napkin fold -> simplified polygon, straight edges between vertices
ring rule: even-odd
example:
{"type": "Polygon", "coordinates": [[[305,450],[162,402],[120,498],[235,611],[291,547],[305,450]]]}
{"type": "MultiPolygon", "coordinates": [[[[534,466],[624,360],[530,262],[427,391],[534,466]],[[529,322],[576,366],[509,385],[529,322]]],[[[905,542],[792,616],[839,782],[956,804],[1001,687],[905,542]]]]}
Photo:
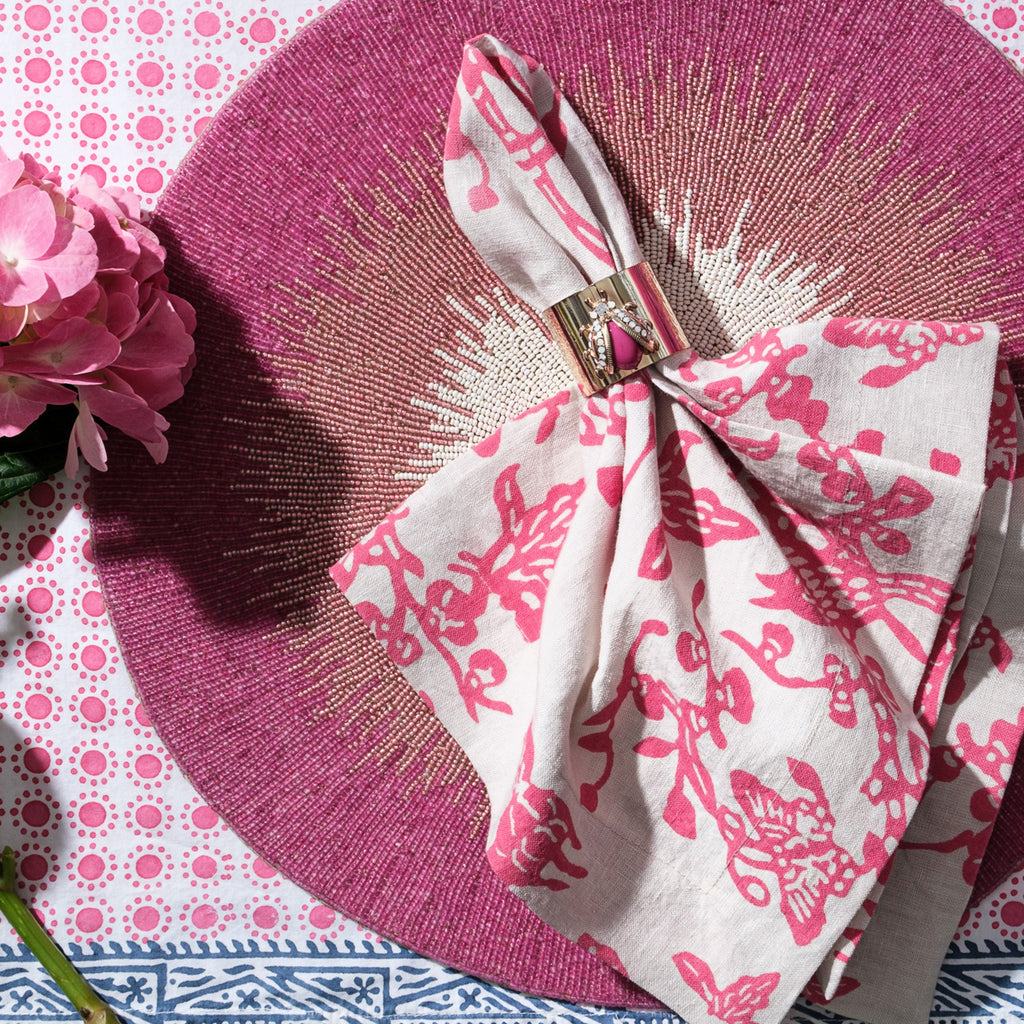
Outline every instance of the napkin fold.
{"type": "MultiPolygon", "coordinates": [[[[540,916],[654,994],[691,1023],[775,1024],[803,990],[845,1012],[887,1024],[925,1020],[940,957],[962,910],[991,824],[975,812],[997,806],[1022,731],[1024,637],[1012,611],[1021,601],[1022,505],[1017,473],[1018,414],[993,325],[836,319],[767,330],[721,360],[683,352],[588,399],[574,389],[553,395],[441,470],[334,567],[333,576],[387,652],[465,750],[487,787],[492,809],[486,855],[497,874],[540,916]],[[907,957],[903,920],[939,935],[922,957],[907,957]],[[890,987],[911,993],[887,1003],[890,987]]],[[[511,290],[540,310],[643,258],[620,195],[592,139],[539,64],[488,36],[466,45],[445,150],[445,181],[453,211],[468,238],[511,290]]]]}

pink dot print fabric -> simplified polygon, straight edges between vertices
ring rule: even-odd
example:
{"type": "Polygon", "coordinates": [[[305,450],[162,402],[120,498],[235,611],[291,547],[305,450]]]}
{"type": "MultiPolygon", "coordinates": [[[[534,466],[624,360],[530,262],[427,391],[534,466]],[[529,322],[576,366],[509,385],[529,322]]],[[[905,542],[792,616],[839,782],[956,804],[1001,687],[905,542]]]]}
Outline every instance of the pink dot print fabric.
{"type": "MultiPolygon", "coordinates": [[[[555,393],[439,472],[334,567],[334,578],[387,652],[469,755],[487,787],[492,807],[487,856],[494,871],[546,921],[592,950],[694,1024],[779,1022],[801,991],[859,1019],[895,1024],[926,1019],[941,955],[963,912],[987,833],[963,804],[973,776],[997,805],[1024,725],[1024,632],[1018,615],[1024,571],[1024,496],[1017,479],[1019,413],[993,324],[833,319],[768,330],[719,360],[686,352],[586,400],[576,389],[555,393]],[[914,934],[942,934],[937,948],[901,956],[911,924],[914,934]],[[966,846],[944,843],[950,815],[975,837],[966,846]]],[[[622,201],[589,135],[539,63],[485,36],[467,45],[452,111],[444,173],[449,197],[462,229],[510,287],[540,308],[640,259],[622,201]]]]}
{"type": "MultiPolygon", "coordinates": [[[[262,944],[269,951],[285,938],[326,949],[343,938],[378,944],[380,940],[292,885],[238,840],[177,769],[134,693],[97,574],[90,532],[88,480],[59,475],[0,507],[0,845],[12,845],[18,857],[20,891],[66,950],[100,957],[114,980],[133,962],[141,985],[124,1015],[169,1016],[169,994],[153,986],[154,970],[178,971],[174,953],[157,969],[166,942],[185,959],[203,958],[218,986],[231,979],[237,960],[206,955],[228,939],[262,944]]],[[[323,7],[266,5],[230,0],[69,3],[0,0],[0,146],[6,154],[30,153],[71,183],[82,176],[135,191],[150,211],[178,165],[229,94],[323,7]]],[[[59,1020],[69,1011],[6,924],[0,924],[0,959],[13,972],[0,999],[0,1022],[47,1013],[59,1020]]]]}

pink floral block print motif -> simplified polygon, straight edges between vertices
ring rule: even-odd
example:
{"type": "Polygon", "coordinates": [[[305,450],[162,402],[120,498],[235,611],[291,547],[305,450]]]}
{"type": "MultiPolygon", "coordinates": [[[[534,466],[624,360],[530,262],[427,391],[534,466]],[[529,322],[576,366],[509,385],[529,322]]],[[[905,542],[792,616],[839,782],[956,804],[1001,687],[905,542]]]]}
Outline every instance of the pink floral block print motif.
{"type": "MultiPolygon", "coordinates": [[[[657,996],[692,1024],[778,1024],[802,988],[821,1000],[873,991],[869,970],[843,974],[880,919],[906,854],[937,856],[961,879],[963,859],[983,853],[985,816],[1001,797],[998,766],[958,814],[966,828],[914,839],[927,850],[901,847],[927,794],[930,765],[960,779],[975,760],[1012,759],[1019,739],[1024,636],[996,623],[1011,659],[979,625],[989,597],[1022,570],[1002,564],[1005,524],[992,495],[1016,489],[1017,421],[997,363],[998,332],[993,325],[833,320],[767,330],[717,362],[687,352],[585,400],[576,390],[551,396],[442,469],[335,567],[335,577],[361,616],[468,755],[487,788],[492,809],[486,855],[500,878],[543,919],[657,996]],[[990,648],[1005,668],[995,705],[978,714],[974,685],[956,675],[967,651],[972,673],[990,648]]],[[[538,310],[643,259],[623,202],[593,141],[540,65],[487,36],[468,43],[451,113],[444,177],[455,218],[507,289],[538,310]]],[[[877,1024],[922,1024],[921,1013],[900,1011],[877,1024]]]]}
{"type": "MultiPolygon", "coordinates": [[[[771,889],[764,879],[764,873],[774,875],[780,892],[780,908],[797,945],[805,945],[818,937],[826,923],[825,906],[830,896],[845,894],[859,874],[881,868],[887,858],[872,857],[867,851],[860,864],[833,839],[835,822],[819,775],[810,764],[790,758],[787,765],[791,776],[803,792],[789,800],[748,772],[737,770],[731,774],[731,788],[743,816],[724,810],[720,827],[729,847],[729,870],[737,887],[754,906],[763,906],[771,900],[771,889]]],[[[876,844],[878,838],[869,834],[865,846],[876,844]]]]}
{"type": "Polygon", "coordinates": [[[873,367],[862,376],[861,382],[870,386],[884,388],[896,383],[936,358],[941,346],[950,344],[967,345],[978,341],[982,337],[983,327],[976,325],[953,325],[934,322],[919,323],[881,319],[862,321],[835,319],[829,328],[828,339],[834,345],[867,348],[880,345],[885,348],[888,358],[885,363],[873,367]]]}
{"type": "Polygon", "coordinates": [[[691,953],[683,952],[675,955],[673,959],[683,980],[705,1001],[710,1015],[726,1024],[758,1024],[753,1014],[768,1005],[770,996],[781,978],[777,972],[755,976],[742,976],[720,990],[708,965],[699,957],[691,953]]]}
{"type": "Polygon", "coordinates": [[[586,869],[571,862],[565,848],[566,843],[576,849],[580,849],[580,842],[573,826],[568,806],[554,791],[536,786],[529,780],[534,758],[532,736],[527,732],[522,764],[514,786],[513,796],[498,822],[493,841],[488,848],[488,860],[500,878],[511,886],[544,886],[553,890],[567,889],[570,884],[557,876],[558,871],[573,878],[586,877],[586,869]],[[543,874],[550,867],[554,873],[543,874]]]}
{"type": "Polygon", "coordinates": [[[611,777],[616,752],[612,734],[623,703],[631,698],[640,714],[653,722],[667,717],[676,723],[677,734],[674,740],[651,734],[634,746],[631,753],[654,758],[676,757],[675,779],[662,812],[663,820],[680,836],[696,838],[696,813],[688,792],[713,816],[718,812],[713,780],[701,756],[698,741],[707,733],[719,749],[727,744],[720,720],[726,713],[742,724],[749,723],[752,712],[750,685],[741,668],[731,668],[720,678],[711,666],[707,637],[696,614],[705,593],[705,582],[699,579],[693,589],[692,606],[696,635],[684,629],[675,641],[678,666],[687,673],[705,672],[704,702],[700,704],[676,697],[670,684],[638,669],[639,648],[646,636],[665,636],[669,627],[660,620],[645,620],[626,660],[623,675],[613,701],[582,723],[585,731],[578,741],[582,748],[604,755],[604,769],[597,781],[580,786],[580,797],[586,809],[592,812],[598,808],[599,792],[611,777]]]}
{"type": "Polygon", "coordinates": [[[409,584],[424,577],[424,563],[400,543],[395,526],[407,513],[402,509],[390,516],[356,552],[350,561],[335,568],[334,579],[345,590],[361,568],[386,568],[397,600],[388,616],[371,604],[356,606],[397,666],[412,664],[422,653],[424,639],[439,654],[449,669],[468,715],[477,722],[481,707],[511,715],[511,706],[487,693],[504,682],[508,669],[497,651],[478,645],[477,620],[486,610],[489,599],[496,595],[526,642],[537,640],[549,577],[584,483],[554,485],[542,501],[528,509],[515,477],[520,466],[511,465],[500,474],[493,487],[493,500],[501,532],[480,556],[461,550],[457,561],[448,566],[453,577],[430,582],[422,602],[414,597],[409,584]]]}
{"type": "MultiPolygon", "coordinates": [[[[439,473],[337,565],[334,575],[366,622],[474,761],[494,805],[487,855],[499,875],[546,920],[594,949],[612,950],[623,971],[692,1021],[777,1021],[880,884],[926,786],[931,755],[924,692],[955,696],[954,658],[938,654],[957,645],[956,587],[972,557],[990,444],[986,421],[920,431],[921,399],[896,401],[887,391],[913,388],[914,373],[881,388],[865,382],[865,352],[831,344],[829,322],[771,331],[720,363],[693,358],[658,371],[656,387],[643,376],[586,400],[574,392],[537,407],[439,473]],[[957,474],[931,467],[936,447],[957,459],[957,474]],[[795,406],[779,398],[783,380],[803,380],[795,406]],[[738,978],[735,987],[716,988],[715,977],[738,978]]],[[[950,342],[924,368],[934,400],[955,383],[960,400],[988,409],[995,377],[996,331],[986,327],[971,346],[950,342]]],[[[991,742],[968,732],[940,761],[954,771],[971,743],[991,742]]],[[[971,643],[1006,657],[982,629],[971,643]]],[[[1010,724],[1004,747],[1014,750],[1023,722],[1010,724]]]]}

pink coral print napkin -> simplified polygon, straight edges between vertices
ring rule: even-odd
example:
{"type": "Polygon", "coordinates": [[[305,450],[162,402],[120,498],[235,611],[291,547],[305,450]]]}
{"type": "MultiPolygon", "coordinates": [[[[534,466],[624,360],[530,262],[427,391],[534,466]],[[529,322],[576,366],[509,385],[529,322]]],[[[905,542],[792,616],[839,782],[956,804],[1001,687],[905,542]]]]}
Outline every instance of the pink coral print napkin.
{"type": "MultiPolygon", "coordinates": [[[[1017,411],[993,325],[833,320],[769,330],[719,361],[686,352],[586,400],[576,389],[555,394],[440,471],[333,568],[334,577],[390,656],[470,755],[493,805],[486,854],[495,871],[542,919],[595,952],[693,1023],[775,1024],[803,990],[849,1015],[892,1024],[926,1019],[938,966],[967,898],[1021,733],[1022,502],[1017,474],[1017,411]]],[[[642,259],[623,202],[591,138],[540,65],[486,36],[467,45],[450,121],[445,170],[452,210],[471,241],[512,290],[539,309],[642,259]]]]}

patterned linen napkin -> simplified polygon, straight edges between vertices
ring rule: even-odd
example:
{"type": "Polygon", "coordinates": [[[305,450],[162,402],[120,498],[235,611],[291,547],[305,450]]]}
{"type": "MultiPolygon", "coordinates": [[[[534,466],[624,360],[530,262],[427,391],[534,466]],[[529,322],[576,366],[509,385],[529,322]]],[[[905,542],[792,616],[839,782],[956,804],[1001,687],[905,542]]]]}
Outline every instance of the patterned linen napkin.
{"type": "MultiPolygon", "coordinates": [[[[725,359],[679,354],[587,400],[575,389],[555,394],[440,471],[335,566],[332,574],[388,653],[466,751],[487,787],[493,809],[486,854],[495,871],[542,919],[589,948],[693,1023],[775,1024],[803,990],[844,1012],[889,1024],[925,1020],[941,956],[961,914],[1022,731],[1021,525],[1016,400],[998,361],[995,325],[833,320],[768,330],[725,359]]],[[[487,36],[466,45],[449,128],[444,174],[452,207],[466,235],[507,285],[539,310],[642,258],[622,200],[593,141],[540,65],[487,36]]]]}

